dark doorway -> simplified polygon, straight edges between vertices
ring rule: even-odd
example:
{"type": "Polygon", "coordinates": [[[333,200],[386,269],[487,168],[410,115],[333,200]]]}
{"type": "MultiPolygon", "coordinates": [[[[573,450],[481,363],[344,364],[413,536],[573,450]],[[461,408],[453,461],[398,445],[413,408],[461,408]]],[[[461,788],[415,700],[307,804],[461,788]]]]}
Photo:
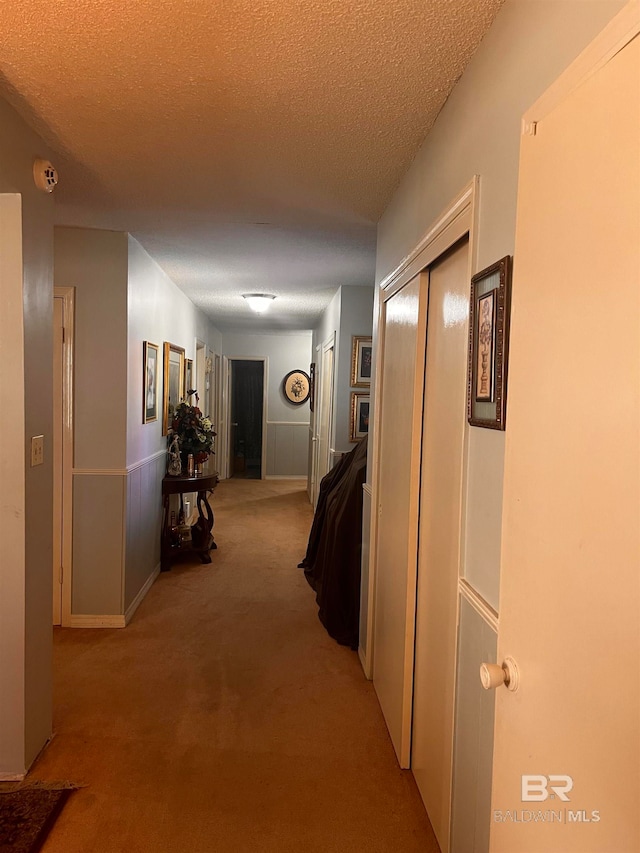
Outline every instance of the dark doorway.
{"type": "Polygon", "coordinates": [[[262,475],[263,405],[264,383],[264,365],[263,361],[247,360],[231,360],[231,423],[230,446],[230,477],[261,479],[262,475]]]}

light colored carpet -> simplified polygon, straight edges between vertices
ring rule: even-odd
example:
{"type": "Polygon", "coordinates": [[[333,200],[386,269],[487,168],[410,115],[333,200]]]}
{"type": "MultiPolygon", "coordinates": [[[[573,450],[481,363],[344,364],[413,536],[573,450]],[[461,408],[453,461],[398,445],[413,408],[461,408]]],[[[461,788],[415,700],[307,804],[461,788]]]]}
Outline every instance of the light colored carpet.
{"type": "Polygon", "coordinates": [[[438,849],[411,774],[398,768],[373,689],[365,679],[356,653],[331,641],[319,621],[313,593],[296,565],[304,555],[312,514],[302,482],[234,480],[221,483],[214,496],[216,550],[211,565],[186,564],[160,576],[126,630],[59,629],[55,631],[55,737],[29,778],[68,778],[85,786],[70,800],[43,848],[46,853],[264,853],[397,851],[427,853],[438,849]]]}

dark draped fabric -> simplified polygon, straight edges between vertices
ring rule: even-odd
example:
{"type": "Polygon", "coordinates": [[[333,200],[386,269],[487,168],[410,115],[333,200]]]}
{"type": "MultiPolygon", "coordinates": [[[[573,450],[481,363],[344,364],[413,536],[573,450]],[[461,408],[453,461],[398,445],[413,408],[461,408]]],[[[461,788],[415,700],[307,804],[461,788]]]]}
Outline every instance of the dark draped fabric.
{"type": "Polygon", "coordinates": [[[304,569],[307,580],[316,593],[316,600],[319,606],[319,617],[329,634],[339,643],[357,650],[359,634],[360,586],[362,540],[363,485],[366,477],[367,439],[366,435],[351,452],[342,458],[321,481],[317,506],[309,538],[306,555],[300,567],[304,569]]]}

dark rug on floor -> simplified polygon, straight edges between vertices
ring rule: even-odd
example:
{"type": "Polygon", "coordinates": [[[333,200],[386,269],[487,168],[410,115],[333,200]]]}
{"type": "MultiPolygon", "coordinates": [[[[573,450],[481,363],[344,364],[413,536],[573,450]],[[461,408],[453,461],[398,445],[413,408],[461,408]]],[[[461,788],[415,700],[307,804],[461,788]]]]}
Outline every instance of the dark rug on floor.
{"type": "Polygon", "coordinates": [[[58,789],[27,787],[10,792],[0,792],[0,853],[37,853],[40,849],[73,789],[69,788],[58,789]]]}

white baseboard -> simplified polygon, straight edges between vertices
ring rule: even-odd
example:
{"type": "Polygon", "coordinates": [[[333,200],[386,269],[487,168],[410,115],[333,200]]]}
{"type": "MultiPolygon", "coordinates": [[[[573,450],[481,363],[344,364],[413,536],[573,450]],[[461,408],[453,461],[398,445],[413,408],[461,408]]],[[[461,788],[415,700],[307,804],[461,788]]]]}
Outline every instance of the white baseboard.
{"type": "Polygon", "coordinates": [[[76,628],[123,628],[128,625],[138,607],[146,595],[148,591],[160,573],[160,564],[157,564],[132,602],[124,615],[94,615],[72,614],[69,621],[69,627],[76,628]]]}
{"type": "Polygon", "coordinates": [[[126,624],[124,615],[91,615],[71,614],[69,622],[69,627],[76,628],[124,628],[126,624]]]}
{"type": "Polygon", "coordinates": [[[48,738],[37,754],[31,762],[29,767],[23,772],[15,773],[17,772],[12,772],[0,771],[0,783],[5,782],[20,782],[24,780],[28,774],[30,770],[37,762],[55,736],[54,732],[48,738]]]}
{"type": "Polygon", "coordinates": [[[26,772],[21,774],[8,773],[0,772],[0,782],[18,782],[23,780],[27,776],[26,772]]]}
{"type": "Polygon", "coordinates": [[[128,625],[138,607],[160,573],[160,563],[158,563],[134,599],[125,612],[125,625],[128,625]]]}

